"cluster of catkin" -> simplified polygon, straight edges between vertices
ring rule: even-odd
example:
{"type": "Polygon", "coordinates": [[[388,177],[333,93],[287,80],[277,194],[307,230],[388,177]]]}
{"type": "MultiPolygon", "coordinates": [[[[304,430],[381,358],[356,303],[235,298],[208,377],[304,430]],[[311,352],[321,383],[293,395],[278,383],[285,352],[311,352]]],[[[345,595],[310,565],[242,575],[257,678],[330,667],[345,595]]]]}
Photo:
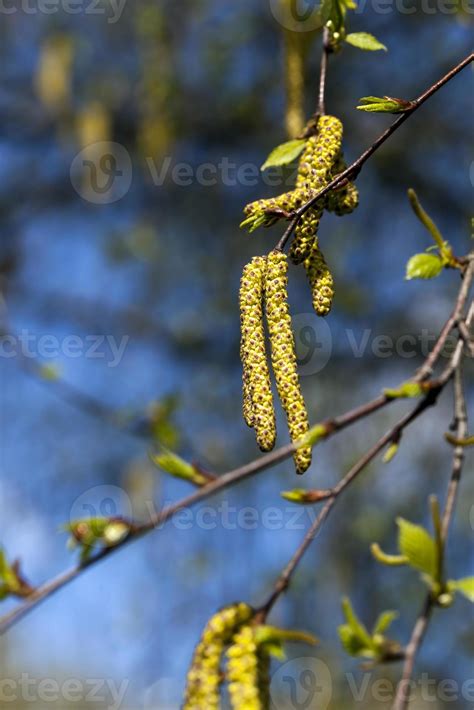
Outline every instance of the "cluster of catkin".
{"type": "Polygon", "coordinates": [[[220,708],[220,690],[223,683],[227,682],[231,708],[235,710],[267,710],[270,706],[270,650],[286,640],[293,640],[314,643],[315,639],[301,632],[287,631],[256,623],[255,614],[251,607],[243,603],[236,603],[220,610],[209,620],[194,653],[188,676],[183,710],[214,710],[220,708]],[[222,666],[224,659],[226,663],[225,671],[222,666]]]}
{"type": "MultiPolygon", "coordinates": [[[[333,116],[325,115],[319,118],[315,134],[309,137],[300,158],[295,189],[274,198],[258,200],[247,205],[244,211],[246,216],[244,223],[253,226],[262,224],[268,226],[283,216],[291,213],[306,203],[327,185],[334,177],[346,168],[342,153],[343,126],[340,120],[333,116]]],[[[340,215],[351,213],[358,206],[358,191],[354,184],[349,182],[342,189],[331,191],[304,213],[297,224],[289,255],[292,262],[296,264],[304,264],[311,288],[314,308],[318,315],[325,316],[330,311],[334,294],[333,278],[319,247],[317,236],[320,221],[325,209],[340,215]]]]}
{"type": "Polygon", "coordinates": [[[222,658],[226,648],[242,625],[250,621],[254,613],[251,607],[244,603],[238,603],[223,608],[214,615],[208,622],[194,653],[190,669],[188,673],[183,710],[217,710],[220,706],[220,689],[222,681],[221,664],[222,658]]]}
{"type": "MultiPolygon", "coordinates": [[[[272,367],[280,400],[286,415],[289,430],[292,441],[299,440],[309,429],[307,412],[298,377],[296,351],[287,296],[287,283],[288,259],[282,251],[274,250],[267,256],[255,257],[244,267],[240,289],[241,343],[241,356],[243,367],[243,412],[246,423],[255,430],[257,442],[262,451],[268,451],[273,448],[276,438],[276,428],[272,389],[267,357],[264,318],[265,313],[270,345],[272,367]]],[[[297,473],[304,473],[311,464],[311,447],[304,446],[295,451],[294,458],[297,473]]]]}
{"type": "MultiPolygon", "coordinates": [[[[264,319],[265,314],[270,345],[271,359],[278,394],[287,418],[289,432],[293,442],[299,440],[309,429],[308,417],[298,378],[295,344],[287,298],[287,282],[288,260],[283,252],[274,249],[268,256],[258,256],[245,266],[242,277],[240,295],[241,333],[241,357],[243,368],[243,413],[246,423],[255,430],[257,442],[262,451],[270,451],[275,444],[276,430],[271,381],[267,358],[264,319]]],[[[309,137],[300,158],[295,189],[274,198],[258,200],[245,207],[246,220],[242,223],[252,229],[262,224],[268,225],[285,215],[290,214],[309,201],[346,168],[342,153],[343,128],[340,119],[325,115],[319,118],[315,134],[309,137]]],[[[358,191],[353,183],[346,182],[341,189],[331,191],[304,212],[297,224],[289,253],[290,260],[297,265],[303,263],[311,286],[313,307],[318,315],[326,316],[331,309],[334,293],[333,278],[318,243],[317,233],[324,209],[340,215],[351,213],[358,206],[358,191]]],[[[304,473],[311,464],[311,447],[304,446],[295,451],[294,458],[297,473],[304,473]]]]}

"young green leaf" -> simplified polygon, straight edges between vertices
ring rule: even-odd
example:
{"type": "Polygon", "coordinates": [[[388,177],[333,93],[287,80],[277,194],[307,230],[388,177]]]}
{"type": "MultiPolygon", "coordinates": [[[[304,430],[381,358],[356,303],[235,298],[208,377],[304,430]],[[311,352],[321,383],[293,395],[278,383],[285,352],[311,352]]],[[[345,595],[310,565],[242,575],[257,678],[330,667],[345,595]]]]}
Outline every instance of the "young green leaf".
{"type": "Polygon", "coordinates": [[[374,626],[373,631],[373,635],[379,634],[382,635],[385,633],[394,621],[399,615],[397,611],[385,611],[380,614],[374,626]]]}
{"type": "Polygon", "coordinates": [[[383,457],[383,462],[386,463],[390,463],[394,458],[397,454],[399,449],[399,444],[397,443],[392,443],[389,447],[385,453],[383,457]]]}
{"type": "Polygon", "coordinates": [[[426,253],[415,254],[408,262],[406,269],[406,280],[419,279],[431,279],[437,277],[441,272],[443,268],[443,261],[438,255],[426,253]]]}
{"type": "Polygon", "coordinates": [[[201,473],[191,464],[184,460],[176,454],[168,450],[163,448],[161,454],[150,456],[154,464],[166,472],[173,476],[187,481],[197,486],[202,486],[209,482],[207,478],[201,473]]]}
{"type": "Polygon", "coordinates": [[[468,577],[457,580],[450,580],[448,583],[448,587],[450,591],[455,591],[459,592],[465,596],[468,600],[474,603],[474,576],[468,577]]]}
{"type": "Polygon", "coordinates": [[[380,113],[387,113],[396,114],[405,112],[413,107],[413,102],[402,99],[386,96],[381,97],[367,96],[360,99],[356,109],[362,111],[380,113]]]}
{"type": "Polygon", "coordinates": [[[406,557],[409,565],[419,570],[428,576],[430,579],[435,580],[437,573],[437,551],[435,542],[425,528],[414,524],[402,518],[398,518],[397,523],[399,527],[399,537],[398,541],[400,553],[406,557]]]}
{"type": "Polygon", "coordinates": [[[10,595],[21,597],[26,597],[34,590],[23,577],[20,570],[20,566],[18,562],[10,563],[7,558],[4,550],[0,547],[0,601],[6,598],[10,595]]]}
{"type": "Polygon", "coordinates": [[[309,430],[299,441],[302,446],[313,446],[317,444],[328,435],[328,429],[326,425],[322,424],[317,424],[312,427],[309,430]]]}
{"type": "Polygon", "coordinates": [[[364,32],[359,32],[357,33],[350,33],[345,37],[345,41],[351,45],[365,51],[373,51],[382,50],[387,51],[387,47],[378,40],[371,34],[364,32]]]}
{"type": "Polygon", "coordinates": [[[89,558],[94,550],[97,546],[110,547],[114,547],[124,540],[131,533],[133,526],[130,522],[119,517],[112,518],[102,517],[97,517],[74,520],[64,525],[63,529],[71,534],[67,544],[69,549],[80,548],[80,556],[81,562],[86,562],[89,558]]]}
{"type": "Polygon", "coordinates": [[[318,645],[318,639],[313,635],[304,631],[288,629],[281,629],[276,627],[265,625],[260,625],[256,627],[256,641],[259,646],[261,644],[274,643],[297,642],[304,643],[311,645],[318,645]]]}
{"type": "Polygon", "coordinates": [[[295,160],[300,155],[304,148],[306,143],[306,139],[294,139],[280,145],[273,149],[260,169],[263,171],[270,167],[277,167],[289,164],[295,160]]]}
{"type": "Polygon", "coordinates": [[[344,616],[348,625],[351,629],[353,634],[359,639],[360,643],[364,645],[368,648],[370,648],[372,644],[372,639],[366,628],[356,615],[356,614],[348,597],[344,597],[342,601],[342,607],[344,616]]]}
{"type": "Polygon", "coordinates": [[[408,564],[408,558],[403,555],[391,555],[384,552],[380,547],[378,543],[373,543],[370,548],[373,556],[379,563],[389,566],[400,566],[408,564]]]}
{"type": "Polygon", "coordinates": [[[347,624],[343,624],[338,627],[338,634],[343,647],[348,654],[355,657],[362,656],[373,658],[375,654],[374,650],[366,645],[357,635],[355,635],[351,627],[347,624]]]}
{"type": "Polygon", "coordinates": [[[470,447],[474,446],[474,436],[471,436],[461,439],[458,438],[448,431],[445,435],[445,440],[453,446],[466,447],[470,447]]]}
{"type": "Polygon", "coordinates": [[[407,381],[397,388],[388,388],[384,389],[384,395],[390,399],[405,398],[416,398],[420,396],[425,393],[425,390],[422,383],[407,381]]]}
{"type": "Polygon", "coordinates": [[[289,491],[284,491],[280,494],[283,499],[300,504],[313,504],[321,501],[326,500],[334,495],[333,491],[329,489],[323,490],[316,490],[294,489],[289,491]]]}
{"type": "Polygon", "coordinates": [[[318,639],[310,633],[297,630],[286,630],[271,626],[264,625],[260,625],[255,628],[255,641],[257,645],[264,647],[267,652],[279,660],[285,660],[284,644],[287,642],[305,643],[311,645],[315,645],[319,643],[318,639]]]}

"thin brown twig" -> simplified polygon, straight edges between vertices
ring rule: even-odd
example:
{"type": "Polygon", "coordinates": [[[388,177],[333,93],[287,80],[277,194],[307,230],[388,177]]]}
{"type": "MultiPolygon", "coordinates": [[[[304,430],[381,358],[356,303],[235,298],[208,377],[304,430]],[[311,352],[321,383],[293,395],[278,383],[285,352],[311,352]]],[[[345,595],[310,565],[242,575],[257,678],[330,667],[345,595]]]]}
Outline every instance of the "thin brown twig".
{"type": "Polygon", "coordinates": [[[325,27],[323,31],[322,49],[322,53],[320,67],[320,79],[319,83],[318,106],[317,115],[324,115],[326,111],[325,96],[326,91],[327,75],[330,51],[329,36],[329,30],[325,27]]]}
{"type": "MultiPolygon", "coordinates": [[[[33,609],[92,566],[131,542],[160,527],[180,511],[216,494],[291,457],[297,448],[291,443],[222,475],[175,503],[152,515],[146,523],[134,526],[133,533],[113,547],[103,549],[84,563],[64,573],[36,588],[26,600],[10,613],[0,618],[0,635],[4,633],[33,609]]],[[[327,431],[326,438],[365,418],[393,401],[382,395],[381,396],[340,416],[323,423],[327,431]]]]}
{"type": "MultiPolygon", "coordinates": [[[[397,691],[392,710],[406,710],[410,702],[410,686],[417,657],[430,622],[431,617],[435,607],[435,600],[430,592],[426,597],[421,611],[415,623],[411,637],[405,651],[405,660],[401,679],[397,687],[397,691]]],[[[452,469],[442,521],[442,541],[446,544],[450,525],[453,518],[455,507],[464,460],[465,453],[462,446],[457,446],[454,451],[452,469]]],[[[456,438],[462,440],[467,434],[468,428],[467,413],[462,378],[462,363],[459,362],[454,372],[454,419],[456,431],[456,438]]]]}
{"type": "MultiPolygon", "coordinates": [[[[4,633],[33,609],[72,581],[90,567],[99,562],[124,546],[161,526],[178,512],[238,483],[243,480],[291,457],[297,448],[291,443],[234,470],[222,475],[186,497],[151,517],[149,521],[141,525],[134,526],[133,534],[114,547],[104,549],[89,558],[87,562],[77,566],[36,588],[28,598],[8,614],[0,618],[0,635],[4,633]]],[[[325,439],[383,408],[394,401],[383,394],[378,397],[337,417],[328,419],[321,423],[325,431],[325,439]]],[[[461,312],[468,294],[467,282],[472,276],[472,272],[467,272],[456,301],[455,309],[442,330],[434,347],[435,357],[432,352],[427,358],[432,369],[441,354],[445,342],[454,326],[456,313],[461,312]]],[[[425,369],[421,368],[413,379],[420,381],[425,369]]],[[[434,383],[435,389],[440,387],[439,381],[434,383]]],[[[474,315],[469,312],[466,322],[474,315]]],[[[441,382],[442,387],[446,383],[441,382]]]]}
{"type": "Polygon", "coordinates": [[[306,534],[302,542],[279,577],[272,593],[260,612],[260,617],[264,620],[271,610],[278,599],[287,589],[291,579],[303,557],[335,505],[339,497],[388,444],[400,438],[404,430],[427,409],[435,404],[442,388],[429,391],[427,396],[410,412],[405,415],[398,423],[387,432],[364,454],[332,490],[332,496],[326,503],[306,534]]]}
{"type": "Polygon", "coordinates": [[[414,112],[443,86],[474,60],[474,53],[471,53],[439,80],[431,86],[416,99],[410,103],[410,107],[403,113],[375,140],[369,148],[346,169],[340,173],[328,184],[295,212],[288,227],[277,245],[277,249],[282,251],[304,213],[329,192],[340,185],[344,181],[356,179],[361,169],[366,162],[380,147],[414,112]]]}
{"type": "MultiPolygon", "coordinates": [[[[453,517],[465,455],[465,448],[462,446],[456,446],[454,450],[452,471],[446,501],[442,522],[442,536],[445,541],[448,537],[449,529],[453,517]]],[[[456,432],[456,439],[462,440],[468,435],[468,418],[463,385],[462,366],[461,362],[455,372],[454,379],[454,428],[456,432]]]]}
{"type": "Polygon", "coordinates": [[[474,339],[470,332],[469,328],[464,320],[459,320],[457,326],[460,334],[468,350],[471,357],[474,357],[474,339]]]}

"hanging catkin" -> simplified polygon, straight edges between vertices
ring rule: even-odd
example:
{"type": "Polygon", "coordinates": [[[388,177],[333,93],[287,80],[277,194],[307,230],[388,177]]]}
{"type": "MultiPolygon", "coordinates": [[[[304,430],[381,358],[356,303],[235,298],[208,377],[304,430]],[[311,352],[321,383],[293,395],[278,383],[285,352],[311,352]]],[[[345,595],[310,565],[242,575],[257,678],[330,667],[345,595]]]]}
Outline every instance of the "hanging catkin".
{"type": "MultiPolygon", "coordinates": [[[[354,183],[350,182],[341,189],[332,190],[327,197],[326,205],[328,210],[340,216],[350,213],[356,209],[359,203],[359,196],[357,187],[354,183]]],[[[340,154],[333,167],[331,178],[332,179],[345,170],[347,166],[341,154],[340,154]]]]}
{"type": "Polygon", "coordinates": [[[244,268],[241,281],[240,296],[241,331],[241,355],[243,370],[243,410],[244,418],[248,425],[255,428],[257,442],[262,451],[268,451],[272,449],[275,443],[276,435],[276,428],[270,377],[266,354],[263,318],[263,300],[266,266],[266,257],[255,257],[244,268]]]}
{"type": "MultiPolygon", "coordinates": [[[[274,250],[268,255],[265,293],[267,321],[271,346],[271,358],[279,396],[287,418],[289,430],[292,441],[296,441],[308,431],[309,427],[308,418],[305,403],[301,392],[297,370],[295,344],[287,298],[287,281],[288,261],[286,255],[280,251],[274,250]]],[[[311,447],[304,447],[297,450],[294,455],[294,459],[297,473],[305,473],[311,462],[311,447]]]]}
{"type": "Polygon", "coordinates": [[[316,313],[320,316],[327,316],[331,309],[334,295],[334,284],[332,275],[328,267],[323,254],[316,242],[313,246],[310,254],[304,263],[311,289],[313,306],[316,313]]]}
{"type": "Polygon", "coordinates": [[[221,661],[225,647],[242,624],[250,620],[254,612],[247,604],[239,603],[224,608],[215,614],[208,622],[194,653],[192,663],[188,673],[183,710],[216,710],[220,707],[221,661]]]}
{"type": "Polygon", "coordinates": [[[267,710],[269,706],[269,681],[270,659],[267,651],[259,645],[255,636],[255,629],[250,626],[243,626],[233,639],[232,643],[227,652],[227,675],[230,699],[233,710],[267,710]]]}
{"type": "MultiPolygon", "coordinates": [[[[300,191],[303,195],[303,202],[307,202],[311,197],[326,186],[330,182],[334,165],[340,153],[342,143],[343,129],[341,121],[333,116],[325,115],[320,117],[317,126],[317,134],[309,138],[300,160],[296,185],[296,191],[300,191]]],[[[323,213],[326,200],[323,199],[305,212],[296,227],[293,241],[290,250],[290,257],[294,264],[301,264],[309,255],[319,227],[319,223],[323,213]]]]}

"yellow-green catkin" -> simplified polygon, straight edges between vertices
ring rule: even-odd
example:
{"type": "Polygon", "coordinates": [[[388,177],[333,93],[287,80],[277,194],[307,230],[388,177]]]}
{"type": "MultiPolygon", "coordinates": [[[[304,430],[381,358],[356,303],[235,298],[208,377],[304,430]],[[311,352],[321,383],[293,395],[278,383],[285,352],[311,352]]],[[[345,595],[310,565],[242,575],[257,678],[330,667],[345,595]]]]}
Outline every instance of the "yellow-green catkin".
{"type": "Polygon", "coordinates": [[[251,607],[243,603],[239,603],[224,608],[218,612],[209,620],[194,653],[192,663],[188,673],[183,710],[217,710],[220,706],[220,686],[222,681],[221,662],[225,648],[239,628],[250,620],[254,613],[251,607]]]}
{"type": "Polygon", "coordinates": [[[266,257],[255,257],[244,268],[241,281],[240,296],[241,336],[241,356],[243,368],[243,412],[245,421],[255,429],[257,443],[262,451],[270,451],[274,446],[276,438],[276,427],[270,376],[265,345],[265,338],[263,318],[263,302],[266,266],[266,257]]]}
{"type": "Polygon", "coordinates": [[[289,213],[303,204],[303,196],[294,190],[275,197],[257,200],[246,205],[244,209],[244,214],[248,217],[257,217],[265,214],[267,218],[265,224],[268,226],[279,219],[280,213],[289,213]],[[273,217],[272,213],[275,213],[273,217]]]}
{"type": "MultiPolygon", "coordinates": [[[[243,416],[246,423],[252,429],[255,421],[254,416],[252,399],[250,386],[248,378],[248,373],[244,369],[242,377],[242,385],[243,407],[243,416]]],[[[241,360],[243,361],[243,357],[242,350],[241,348],[241,360]]]]}
{"type": "Polygon", "coordinates": [[[315,243],[309,256],[304,263],[312,293],[313,308],[319,316],[324,316],[328,315],[331,309],[334,296],[334,284],[333,277],[326,262],[323,253],[315,243]]]}
{"type": "MultiPolygon", "coordinates": [[[[304,202],[308,201],[312,195],[324,188],[331,180],[333,167],[340,153],[342,143],[343,129],[341,121],[333,116],[326,115],[320,117],[317,126],[317,134],[309,138],[300,160],[296,185],[296,191],[302,193],[304,202]]],[[[290,258],[296,264],[302,263],[309,255],[315,240],[326,201],[324,199],[305,212],[295,228],[295,235],[290,250],[290,258]]]]}
{"type": "MultiPolygon", "coordinates": [[[[349,182],[346,186],[341,189],[337,189],[330,192],[327,198],[327,209],[339,216],[342,216],[350,213],[356,209],[359,203],[359,194],[355,183],[349,182]]],[[[341,154],[335,162],[332,172],[332,179],[337,175],[345,170],[347,166],[341,154]]]]}
{"type": "MultiPolygon", "coordinates": [[[[307,412],[298,377],[295,344],[287,297],[287,281],[288,261],[286,255],[278,250],[274,250],[268,255],[266,281],[266,310],[271,349],[271,358],[279,396],[287,418],[289,431],[292,441],[296,441],[308,431],[309,427],[307,412]]],[[[294,459],[297,473],[304,473],[311,464],[311,447],[304,447],[297,450],[294,455],[294,459]]]]}
{"type": "Polygon", "coordinates": [[[234,637],[232,643],[227,652],[227,676],[231,707],[235,710],[269,710],[269,672],[270,661],[267,651],[258,645],[255,636],[255,628],[248,625],[242,627],[234,637]]]}

